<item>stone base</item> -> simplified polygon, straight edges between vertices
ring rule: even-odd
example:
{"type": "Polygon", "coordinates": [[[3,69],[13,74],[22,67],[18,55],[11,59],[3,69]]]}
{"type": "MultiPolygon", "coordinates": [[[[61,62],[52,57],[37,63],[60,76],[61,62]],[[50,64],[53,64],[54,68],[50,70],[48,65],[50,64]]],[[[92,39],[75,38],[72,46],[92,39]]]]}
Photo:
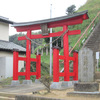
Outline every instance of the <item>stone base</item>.
{"type": "Polygon", "coordinates": [[[73,87],[75,83],[78,83],[78,81],[73,81],[73,87]]]}
{"type": "Polygon", "coordinates": [[[69,81],[65,82],[67,81],[64,81],[60,82],[53,82],[50,87],[52,89],[64,89],[69,88],[74,86],[74,82],[76,81],[69,81]]]}
{"type": "Polygon", "coordinates": [[[12,86],[16,86],[20,85],[20,84],[19,80],[15,81],[16,80],[12,80],[11,85],[12,86]]]}
{"type": "Polygon", "coordinates": [[[53,82],[50,87],[52,89],[61,89],[62,88],[61,85],[63,83],[59,82],[53,82]]]}
{"type": "Polygon", "coordinates": [[[85,92],[92,92],[99,91],[99,84],[95,82],[90,82],[92,83],[88,82],[82,82],[78,83],[75,83],[74,86],[74,91],[85,92]]]}
{"type": "Polygon", "coordinates": [[[84,97],[92,97],[90,98],[95,97],[97,97],[95,98],[100,97],[100,92],[96,91],[98,92],[85,92],[73,91],[74,92],[69,92],[68,91],[67,96],[73,96],[78,97],[76,96],[81,97],[83,96],[84,97]]]}
{"type": "MultiPolygon", "coordinates": [[[[29,95],[16,95],[15,98],[15,100],[66,100],[64,99],[60,99],[51,97],[47,97],[43,96],[45,97],[41,96],[29,95]]],[[[10,99],[9,98],[9,100],[10,100],[10,99]]]]}
{"type": "Polygon", "coordinates": [[[40,85],[41,81],[40,83],[39,79],[35,79],[35,83],[39,83],[40,85]]]}
{"type": "Polygon", "coordinates": [[[32,80],[23,80],[23,84],[31,85],[32,84],[32,80]]]}

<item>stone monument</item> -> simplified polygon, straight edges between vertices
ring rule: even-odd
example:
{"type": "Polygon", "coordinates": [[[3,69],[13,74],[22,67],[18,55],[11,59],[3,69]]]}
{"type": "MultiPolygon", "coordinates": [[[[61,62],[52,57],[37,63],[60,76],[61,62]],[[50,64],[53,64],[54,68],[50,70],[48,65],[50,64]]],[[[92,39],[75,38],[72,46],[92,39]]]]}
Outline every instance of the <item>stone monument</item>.
{"type": "Polygon", "coordinates": [[[82,48],[79,52],[79,62],[78,71],[78,75],[79,77],[78,78],[79,82],[74,84],[74,92],[71,92],[67,94],[70,95],[75,95],[79,93],[79,95],[82,94],[88,94],[86,95],[90,94],[94,94],[97,93],[95,94],[99,93],[99,84],[94,81],[95,70],[94,63],[93,51],[91,49],[84,47],[86,48],[82,48]]]}
{"type": "Polygon", "coordinates": [[[94,70],[95,72],[94,64],[93,51],[88,48],[84,48],[80,50],[79,53],[79,68],[78,66],[79,70],[78,69],[79,76],[78,74],[79,78],[79,82],[94,82],[94,72],[95,74],[94,70]]]}

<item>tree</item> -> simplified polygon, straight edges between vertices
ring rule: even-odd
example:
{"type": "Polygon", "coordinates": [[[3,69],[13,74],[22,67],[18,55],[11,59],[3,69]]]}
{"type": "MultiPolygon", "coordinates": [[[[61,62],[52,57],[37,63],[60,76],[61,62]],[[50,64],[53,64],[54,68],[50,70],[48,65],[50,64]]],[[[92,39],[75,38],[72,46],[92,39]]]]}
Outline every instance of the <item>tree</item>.
{"type": "Polygon", "coordinates": [[[48,75],[44,75],[46,76],[42,76],[40,80],[40,81],[45,87],[47,91],[47,93],[50,93],[50,87],[52,79],[53,78],[48,75]]]}
{"type": "Polygon", "coordinates": [[[20,34],[15,34],[11,36],[9,36],[9,41],[19,45],[25,48],[26,48],[26,41],[25,40],[21,41],[18,41],[18,37],[24,36],[26,34],[22,33],[18,33],[20,34]]]}
{"type": "Polygon", "coordinates": [[[66,9],[66,14],[69,15],[73,14],[74,13],[76,9],[75,10],[76,6],[74,5],[72,5],[66,9]]]}

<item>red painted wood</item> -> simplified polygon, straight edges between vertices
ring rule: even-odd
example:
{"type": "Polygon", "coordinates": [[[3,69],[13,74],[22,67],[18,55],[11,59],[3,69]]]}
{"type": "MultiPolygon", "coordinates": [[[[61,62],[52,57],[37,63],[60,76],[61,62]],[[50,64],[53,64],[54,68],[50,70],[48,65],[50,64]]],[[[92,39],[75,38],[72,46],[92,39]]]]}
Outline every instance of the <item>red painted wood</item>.
{"type": "Polygon", "coordinates": [[[74,35],[81,34],[81,30],[76,30],[68,32],[68,35],[74,35]]]}
{"type": "Polygon", "coordinates": [[[65,74],[63,71],[63,73],[59,73],[59,77],[62,77],[63,76],[64,78],[65,74]]]}
{"type": "Polygon", "coordinates": [[[35,75],[37,75],[37,72],[30,72],[30,76],[35,75]]]}
{"type": "Polygon", "coordinates": [[[55,22],[48,23],[48,28],[61,27],[65,26],[63,25],[68,25],[66,26],[71,25],[81,24],[83,21],[81,17],[75,17],[77,18],[73,18],[59,21],[55,22]]]}
{"type": "MultiPolygon", "coordinates": [[[[64,81],[69,81],[70,80],[69,73],[69,47],[68,38],[68,34],[65,34],[63,37],[63,41],[64,55],[65,56],[64,63],[64,70],[65,76],[64,77],[64,81]]],[[[63,31],[67,30],[68,29],[66,25],[63,26],[63,31]]]]}
{"type": "MultiPolygon", "coordinates": [[[[61,27],[64,25],[68,25],[66,26],[71,25],[81,24],[82,23],[84,19],[82,15],[80,16],[68,19],[58,21],[54,22],[47,23],[48,27],[48,28],[61,27]]],[[[17,32],[21,32],[31,30],[36,30],[41,29],[40,24],[35,24],[37,25],[31,25],[23,26],[19,26],[15,27],[17,31],[17,32]]]]}
{"type": "Polygon", "coordinates": [[[65,58],[65,56],[63,56],[59,55],[59,59],[60,59],[64,60],[65,58]]]}
{"type": "Polygon", "coordinates": [[[33,62],[37,62],[37,59],[35,58],[30,58],[31,63],[33,60],[33,62]]]}
{"type": "Polygon", "coordinates": [[[27,40],[25,36],[20,36],[22,37],[18,37],[18,40],[27,40]]]}
{"type": "Polygon", "coordinates": [[[18,57],[18,60],[26,61],[26,58],[24,57],[18,57]]]}
{"type": "Polygon", "coordinates": [[[43,36],[42,34],[36,35],[31,35],[31,39],[35,39],[44,38],[55,37],[60,36],[63,32],[64,31],[59,31],[61,32],[49,33],[49,35],[43,36]]]}
{"type": "MultiPolygon", "coordinates": [[[[44,38],[55,37],[59,36],[64,32],[62,31],[59,32],[51,33],[48,34],[50,35],[44,36],[41,34],[35,35],[31,35],[31,38],[29,39],[35,39],[44,38]]],[[[24,36],[20,37],[18,37],[18,40],[26,40],[26,37],[24,36]]]]}
{"type": "Polygon", "coordinates": [[[88,19],[88,18],[87,14],[84,14],[83,16],[83,20],[88,19]]]}
{"type": "MultiPolygon", "coordinates": [[[[49,33],[49,35],[45,36],[44,36],[41,34],[35,35],[31,35],[31,38],[29,39],[35,39],[46,38],[53,37],[62,36],[60,35],[64,33],[64,31],[59,31],[61,32],[49,33]]],[[[68,31],[67,35],[68,34],[69,35],[73,35],[80,34],[82,32],[79,30],[74,30],[72,31],[68,31]]],[[[25,36],[21,36],[23,37],[18,37],[18,40],[27,40],[25,36]]]]}
{"type": "Polygon", "coordinates": [[[59,82],[59,50],[55,48],[53,48],[53,82],[59,82]]]}
{"type": "Polygon", "coordinates": [[[25,76],[26,74],[26,72],[18,72],[18,76],[25,76]]]}
{"type": "MultiPolygon", "coordinates": [[[[25,76],[26,74],[26,72],[18,72],[18,76],[25,76]]],[[[30,76],[35,75],[37,75],[37,72],[30,72],[29,74],[30,76]]]]}
{"type": "Polygon", "coordinates": [[[75,73],[75,77],[74,75],[73,80],[78,81],[78,53],[76,52],[74,52],[73,55],[75,58],[75,60],[73,64],[73,72],[75,73]]]}
{"type": "Polygon", "coordinates": [[[18,80],[18,52],[14,51],[13,54],[13,80],[18,80]]]}
{"type": "Polygon", "coordinates": [[[75,61],[75,57],[69,57],[69,60],[75,61]]]}
{"type": "Polygon", "coordinates": [[[36,73],[37,71],[36,79],[42,78],[41,77],[41,55],[36,55],[37,62],[36,65],[36,73]]]}
{"type": "Polygon", "coordinates": [[[75,76],[75,73],[74,72],[70,72],[69,75],[71,76],[75,76]]]}
{"type": "MultiPolygon", "coordinates": [[[[28,80],[30,80],[30,64],[31,52],[31,42],[32,41],[28,40],[26,42],[26,75],[25,79],[28,80]]],[[[31,31],[29,29],[27,32],[27,37],[29,37],[30,39],[31,35],[31,31]]]]}
{"type": "MultiPolygon", "coordinates": [[[[53,54],[54,52],[53,59],[53,81],[55,82],[59,82],[59,78],[60,76],[64,76],[64,81],[69,81],[69,77],[72,76],[74,76],[74,80],[78,80],[78,53],[75,52],[73,57],[69,57],[69,50],[68,35],[74,35],[79,34],[82,32],[79,30],[75,30],[73,31],[69,31],[63,36],[64,52],[64,56],[59,55],[59,50],[57,49],[53,49],[53,54]],[[59,59],[65,60],[64,61],[64,71],[63,73],[59,73],[59,59]],[[73,67],[74,65],[73,73],[69,72],[69,60],[73,60],[74,62],[73,67]]],[[[26,80],[30,80],[30,76],[32,75],[36,75],[36,79],[39,79],[41,76],[41,59],[40,55],[37,55],[36,58],[31,58],[30,53],[31,55],[31,41],[25,38],[27,37],[24,36],[20,37],[19,36],[18,40],[26,40],[26,58],[22,57],[18,57],[18,52],[15,52],[13,56],[14,56],[14,60],[13,67],[14,65],[13,72],[13,80],[18,80],[18,75],[25,75],[26,80]],[[26,72],[18,72],[18,60],[21,60],[26,61],[26,72]],[[32,61],[36,62],[36,72],[30,72],[30,62],[32,62],[32,61]]],[[[35,25],[31,25],[25,26],[15,27],[18,32],[27,31],[27,36],[28,38],[33,39],[45,38],[61,36],[62,33],[63,35],[63,32],[67,30],[67,26],[69,25],[73,25],[80,24],[84,21],[82,20],[88,19],[88,18],[87,14],[85,14],[80,16],[67,19],[54,22],[51,22],[47,23],[49,29],[50,28],[59,27],[63,27],[63,31],[58,32],[54,33],[50,33],[50,34],[46,36],[42,36],[42,34],[36,35],[31,35],[31,31],[34,30],[41,29],[40,24],[35,25]]]]}

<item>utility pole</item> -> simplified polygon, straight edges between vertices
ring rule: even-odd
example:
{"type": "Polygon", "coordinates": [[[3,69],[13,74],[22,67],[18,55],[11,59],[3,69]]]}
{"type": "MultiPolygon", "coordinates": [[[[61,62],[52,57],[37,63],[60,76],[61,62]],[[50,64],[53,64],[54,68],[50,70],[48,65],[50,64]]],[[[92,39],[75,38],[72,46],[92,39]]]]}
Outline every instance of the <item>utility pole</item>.
{"type": "MultiPolygon", "coordinates": [[[[50,76],[52,76],[52,37],[50,37],[50,76]]],[[[52,18],[52,3],[51,1],[50,8],[50,18],[52,18]]],[[[50,33],[52,33],[52,28],[50,28],[50,33]]]]}

